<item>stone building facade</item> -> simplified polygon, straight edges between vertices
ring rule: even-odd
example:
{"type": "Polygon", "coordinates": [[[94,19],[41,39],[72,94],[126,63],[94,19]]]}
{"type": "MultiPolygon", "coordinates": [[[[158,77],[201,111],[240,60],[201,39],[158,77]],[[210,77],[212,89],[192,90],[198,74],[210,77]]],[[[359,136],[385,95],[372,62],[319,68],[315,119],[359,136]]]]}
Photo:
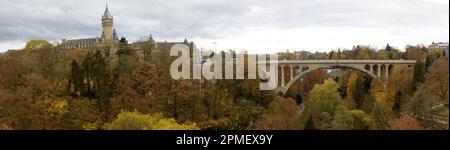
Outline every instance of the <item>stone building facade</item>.
{"type": "Polygon", "coordinates": [[[97,46],[109,46],[114,47],[118,44],[119,40],[116,31],[113,27],[114,25],[114,20],[108,8],[108,6],[106,6],[104,13],[102,17],[102,26],[103,30],[100,39],[99,37],[91,38],[77,39],[65,40],[64,38],[59,46],[63,49],[87,48],[97,46]]]}
{"type": "MultiPolygon", "coordinates": [[[[101,37],[89,38],[80,39],[62,40],[61,44],[57,45],[62,49],[71,50],[79,48],[83,48],[100,47],[109,46],[112,51],[110,52],[114,53],[117,49],[119,43],[119,39],[116,31],[114,28],[114,18],[111,14],[107,5],[103,15],[101,18],[102,22],[102,27],[103,31],[102,32],[101,37]]],[[[139,41],[131,43],[130,46],[136,51],[139,56],[144,57],[143,50],[145,46],[151,46],[149,48],[156,51],[170,50],[173,45],[180,44],[184,44],[192,50],[194,47],[194,43],[190,42],[186,39],[182,42],[166,42],[168,41],[160,42],[156,42],[153,38],[151,34],[149,37],[139,41]]]]}

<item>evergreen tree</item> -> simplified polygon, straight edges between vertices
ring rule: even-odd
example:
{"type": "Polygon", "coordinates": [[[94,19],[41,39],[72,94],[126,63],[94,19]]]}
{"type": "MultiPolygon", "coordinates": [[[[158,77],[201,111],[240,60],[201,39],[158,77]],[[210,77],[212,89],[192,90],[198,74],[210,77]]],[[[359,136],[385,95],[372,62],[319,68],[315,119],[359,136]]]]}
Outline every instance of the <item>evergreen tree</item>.
{"type": "Polygon", "coordinates": [[[83,91],[84,86],[83,83],[83,71],[79,64],[74,60],[73,60],[71,64],[71,68],[70,83],[69,87],[72,86],[74,90],[72,94],[75,96],[80,96],[83,91]]]}
{"type": "Polygon", "coordinates": [[[356,109],[361,109],[363,104],[364,90],[364,79],[362,77],[358,76],[357,77],[355,84],[355,87],[353,89],[352,99],[355,101],[355,105],[356,109]]]}
{"type": "Polygon", "coordinates": [[[337,55],[337,59],[341,59],[342,55],[342,53],[340,49],[338,49],[337,55]]]}
{"type": "Polygon", "coordinates": [[[297,105],[299,105],[303,103],[303,98],[301,94],[299,93],[297,93],[296,96],[295,100],[297,105]]]}
{"type": "Polygon", "coordinates": [[[106,84],[105,82],[108,77],[107,76],[107,65],[105,60],[101,52],[102,51],[96,51],[96,52],[94,55],[92,67],[92,71],[93,79],[95,84],[94,85],[96,92],[97,92],[106,84]]]}
{"type": "Polygon", "coordinates": [[[385,50],[389,52],[390,51],[392,50],[392,47],[388,44],[387,43],[385,50]]]}
{"type": "Polygon", "coordinates": [[[330,59],[330,60],[334,58],[334,53],[336,52],[332,51],[329,53],[328,59],[330,59]]]}
{"type": "Polygon", "coordinates": [[[122,37],[122,39],[120,41],[119,47],[117,52],[118,58],[118,66],[115,68],[114,73],[114,79],[116,79],[122,75],[127,74],[131,74],[131,73],[133,70],[138,61],[135,55],[135,53],[132,47],[128,45],[128,43],[125,38],[122,37]]]}
{"type": "Polygon", "coordinates": [[[412,89],[415,90],[417,89],[420,84],[424,82],[425,78],[425,67],[421,60],[417,60],[415,65],[414,70],[412,81],[412,89]]]}
{"type": "Polygon", "coordinates": [[[425,72],[428,72],[428,68],[432,65],[432,59],[430,55],[427,55],[425,65],[425,72]]]}
{"type": "Polygon", "coordinates": [[[394,98],[394,102],[393,109],[396,113],[400,113],[401,105],[402,101],[401,103],[402,93],[401,91],[397,91],[394,98]]]}
{"type": "Polygon", "coordinates": [[[150,42],[146,42],[143,48],[143,53],[144,59],[145,61],[150,62],[151,60],[151,54],[154,48],[154,44],[150,42]]]}
{"type": "Polygon", "coordinates": [[[304,130],[317,130],[317,128],[315,127],[312,115],[310,114],[307,119],[306,123],[305,124],[304,130]]]}
{"type": "Polygon", "coordinates": [[[83,68],[83,72],[84,78],[86,82],[85,90],[83,95],[88,96],[89,99],[93,98],[92,97],[92,76],[93,66],[92,68],[93,60],[93,56],[91,52],[88,52],[85,59],[82,64],[83,68]]]}

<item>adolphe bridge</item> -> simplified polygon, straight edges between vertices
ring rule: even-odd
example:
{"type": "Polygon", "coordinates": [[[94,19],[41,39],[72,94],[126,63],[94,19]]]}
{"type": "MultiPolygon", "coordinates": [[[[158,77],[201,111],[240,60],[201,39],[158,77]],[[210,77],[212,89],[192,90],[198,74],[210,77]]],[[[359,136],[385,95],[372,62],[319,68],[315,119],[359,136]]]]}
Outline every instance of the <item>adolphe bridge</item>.
{"type": "Polygon", "coordinates": [[[367,74],[373,78],[378,80],[381,78],[387,79],[393,68],[398,65],[402,65],[410,67],[415,65],[416,61],[414,60],[280,60],[276,63],[278,63],[279,70],[281,73],[281,82],[277,90],[284,94],[288,91],[289,87],[302,77],[311,72],[318,69],[323,69],[346,68],[355,69],[367,74]],[[286,72],[290,75],[285,75],[286,72]],[[289,77],[286,79],[284,78],[289,77]]]}

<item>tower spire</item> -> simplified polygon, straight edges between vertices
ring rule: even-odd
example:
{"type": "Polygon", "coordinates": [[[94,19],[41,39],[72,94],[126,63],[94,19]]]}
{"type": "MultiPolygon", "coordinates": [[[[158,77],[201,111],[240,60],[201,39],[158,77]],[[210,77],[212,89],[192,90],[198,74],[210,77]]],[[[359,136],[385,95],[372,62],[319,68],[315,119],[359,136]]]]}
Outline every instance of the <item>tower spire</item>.
{"type": "Polygon", "coordinates": [[[113,17],[110,12],[107,3],[105,9],[103,16],[102,17],[102,24],[103,30],[102,37],[102,41],[109,44],[113,43],[113,42],[117,37],[115,36],[117,36],[114,30],[113,29],[113,17]]]}
{"type": "Polygon", "coordinates": [[[106,4],[106,7],[104,12],[103,17],[104,18],[112,19],[112,16],[108,8],[108,4],[106,4]]]}

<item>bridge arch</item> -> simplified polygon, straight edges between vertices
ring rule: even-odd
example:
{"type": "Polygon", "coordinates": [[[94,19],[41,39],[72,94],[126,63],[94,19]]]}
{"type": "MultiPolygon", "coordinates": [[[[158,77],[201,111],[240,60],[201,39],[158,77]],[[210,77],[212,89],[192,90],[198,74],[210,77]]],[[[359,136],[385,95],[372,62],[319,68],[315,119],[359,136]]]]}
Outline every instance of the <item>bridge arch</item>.
{"type": "Polygon", "coordinates": [[[380,82],[381,82],[374,73],[369,70],[368,71],[365,67],[367,66],[360,67],[362,66],[347,64],[340,64],[336,65],[323,65],[313,66],[309,66],[309,68],[305,70],[300,70],[300,72],[293,77],[284,87],[282,87],[280,91],[283,95],[287,93],[288,89],[298,80],[300,79],[307,74],[315,70],[321,69],[338,68],[347,68],[354,69],[358,70],[367,74],[374,79],[380,82]]]}

